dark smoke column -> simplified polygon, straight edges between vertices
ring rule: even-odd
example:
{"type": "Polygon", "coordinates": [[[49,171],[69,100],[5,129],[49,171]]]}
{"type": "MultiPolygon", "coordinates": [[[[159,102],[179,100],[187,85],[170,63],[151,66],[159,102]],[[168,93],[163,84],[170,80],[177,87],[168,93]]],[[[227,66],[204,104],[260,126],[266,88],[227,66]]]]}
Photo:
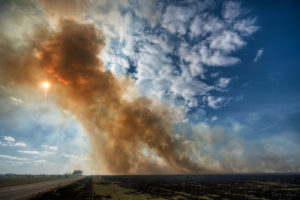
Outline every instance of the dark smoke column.
{"type": "Polygon", "coordinates": [[[38,50],[37,57],[41,66],[46,72],[50,74],[52,80],[55,84],[55,89],[54,93],[55,101],[61,108],[73,113],[82,124],[89,134],[92,147],[91,154],[96,165],[100,166],[103,165],[112,173],[199,173],[205,170],[193,163],[185,153],[185,149],[181,143],[174,138],[172,132],[172,119],[168,110],[154,104],[150,99],[143,97],[137,97],[132,101],[125,100],[123,97],[130,80],[119,80],[112,74],[103,69],[103,64],[98,56],[105,43],[103,33],[90,24],[78,24],[73,21],[62,21],[60,31],[51,35],[48,40],[42,43],[38,50]],[[143,149],[149,149],[155,152],[156,156],[151,159],[141,153],[143,149]]]}

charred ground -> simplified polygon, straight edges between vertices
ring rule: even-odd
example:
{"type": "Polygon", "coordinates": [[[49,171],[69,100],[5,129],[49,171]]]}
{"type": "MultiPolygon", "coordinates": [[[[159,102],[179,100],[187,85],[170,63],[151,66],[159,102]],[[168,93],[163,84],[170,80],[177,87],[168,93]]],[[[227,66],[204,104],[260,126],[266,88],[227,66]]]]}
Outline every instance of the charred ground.
{"type": "Polygon", "coordinates": [[[123,199],[157,199],[161,200],[168,199],[189,199],[193,200],[212,199],[300,199],[300,174],[248,174],[246,175],[156,175],[152,176],[148,175],[127,176],[98,176],[88,177],[76,183],[60,189],[46,193],[38,197],[34,198],[35,200],[46,199],[123,199]]]}

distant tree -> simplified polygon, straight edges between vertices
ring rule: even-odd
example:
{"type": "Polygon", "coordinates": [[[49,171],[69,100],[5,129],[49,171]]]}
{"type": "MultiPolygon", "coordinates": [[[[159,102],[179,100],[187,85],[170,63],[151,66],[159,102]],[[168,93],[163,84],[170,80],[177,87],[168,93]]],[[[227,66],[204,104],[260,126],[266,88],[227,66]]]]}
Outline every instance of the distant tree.
{"type": "Polygon", "coordinates": [[[73,176],[79,176],[83,174],[83,171],[81,170],[74,170],[72,173],[73,176]]]}

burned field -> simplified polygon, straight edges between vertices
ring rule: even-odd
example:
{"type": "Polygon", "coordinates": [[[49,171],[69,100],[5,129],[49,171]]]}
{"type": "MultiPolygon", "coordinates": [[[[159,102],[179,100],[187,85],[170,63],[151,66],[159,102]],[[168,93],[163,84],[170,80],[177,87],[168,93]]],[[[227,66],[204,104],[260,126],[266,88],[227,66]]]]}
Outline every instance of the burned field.
{"type": "Polygon", "coordinates": [[[172,199],[176,200],[185,199],[197,200],[220,199],[300,199],[300,175],[282,175],[278,174],[274,175],[258,175],[250,174],[248,175],[158,175],[116,176],[98,176],[88,177],[78,182],[63,188],[47,193],[35,198],[35,200],[44,199],[121,199],[141,200],[152,199],[162,200],[167,199],[172,199]]]}

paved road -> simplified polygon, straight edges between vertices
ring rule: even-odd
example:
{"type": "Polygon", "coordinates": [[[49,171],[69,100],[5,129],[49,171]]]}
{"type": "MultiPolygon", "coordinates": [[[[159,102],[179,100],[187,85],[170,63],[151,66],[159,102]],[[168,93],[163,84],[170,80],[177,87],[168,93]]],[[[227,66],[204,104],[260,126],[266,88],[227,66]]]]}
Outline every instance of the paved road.
{"type": "Polygon", "coordinates": [[[45,182],[39,183],[29,184],[14,186],[0,188],[0,200],[13,200],[28,199],[40,193],[41,193],[60,187],[65,186],[85,178],[85,176],[81,176],[81,177],[72,178],[68,179],[52,181],[45,182]]]}

